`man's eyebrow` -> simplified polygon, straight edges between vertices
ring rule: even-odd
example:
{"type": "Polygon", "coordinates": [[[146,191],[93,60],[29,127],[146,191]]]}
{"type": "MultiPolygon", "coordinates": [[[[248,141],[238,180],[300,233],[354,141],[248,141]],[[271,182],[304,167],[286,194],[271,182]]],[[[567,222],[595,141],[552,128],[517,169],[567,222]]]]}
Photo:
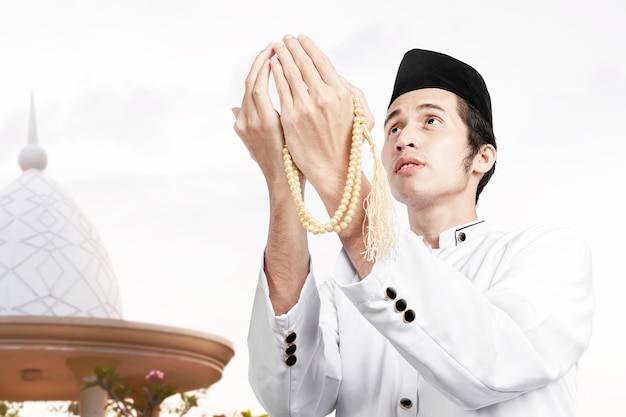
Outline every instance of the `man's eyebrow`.
{"type": "Polygon", "coordinates": [[[445,112],[445,110],[440,106],[436,104],[428,103],[426,103],[419,106],[418,105],[418,110],[429,109],[433,109],[445,112]]]}
{"type": "MultiPolygon", "coordinates": [[[[445,110],[440,106],[436,104],[430,103],[426,103],[419,105],[417,108],[418,112],[420,110],[429,109],[433,109],[441,111],[445,113],[445,110]]],[[[383,127],[385,127],[391,118],[395,117],[401,113],[401,109],[397,109],[393,111],[387,116],[383,125],[383,127]]]]}
{"type": "Polygon", "coordinates": [[[383,129],[386,126],[390,119],[396,116],[401,113],[399,109],[395,109],[397,110],[392,111],[386,118],[383,125],[383,129]]]}

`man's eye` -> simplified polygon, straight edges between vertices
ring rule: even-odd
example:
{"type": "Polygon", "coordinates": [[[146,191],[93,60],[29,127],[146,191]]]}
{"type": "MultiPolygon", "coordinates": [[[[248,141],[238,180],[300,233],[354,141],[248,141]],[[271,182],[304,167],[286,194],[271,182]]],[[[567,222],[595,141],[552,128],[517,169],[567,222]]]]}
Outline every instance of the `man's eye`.
{"type": "Polygon", "coordinates": [[[401,130],[401,128],[397,127],[393,127],[390,129],[390,133],[391,135],[399,133],[401,130]]]}
{"type": "Polygon", "coordinates": [[[431,124],[429,125],[436,124],[440,124],[440,121],[438,119],[434,118],[428,118],[427,120],[427,124],[431,124]]]}

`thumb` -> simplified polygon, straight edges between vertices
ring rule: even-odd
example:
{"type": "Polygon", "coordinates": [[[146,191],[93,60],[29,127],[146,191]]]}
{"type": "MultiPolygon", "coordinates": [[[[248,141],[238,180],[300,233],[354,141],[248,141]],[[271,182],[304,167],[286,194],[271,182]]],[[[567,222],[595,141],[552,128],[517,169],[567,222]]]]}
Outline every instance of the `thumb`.
{"type": "Polygon", "coordinates": [[[233,107],[231,110],[235,117],[237,118],[240,111],[241,110],[240,107],[233,107]]]}

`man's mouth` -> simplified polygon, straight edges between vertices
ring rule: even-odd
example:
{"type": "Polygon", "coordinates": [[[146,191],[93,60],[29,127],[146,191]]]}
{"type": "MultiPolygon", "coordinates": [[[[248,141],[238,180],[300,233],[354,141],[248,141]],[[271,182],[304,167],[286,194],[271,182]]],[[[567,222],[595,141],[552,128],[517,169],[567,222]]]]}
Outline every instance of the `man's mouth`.
{"type": "Polygon", "coordinates": [[[416,167],[421,166],[425,165],[424,164],[417,160],[401,160],[396,164],[395,171],[397,173],[416,167]]]}
{"type": "Polygon", "coordinates": [[[405,163],[407,164],[403,164],[398,168],[398,172],[399,171],[415,166],[417,166],[417,164],[411,163],[405,163]]]}

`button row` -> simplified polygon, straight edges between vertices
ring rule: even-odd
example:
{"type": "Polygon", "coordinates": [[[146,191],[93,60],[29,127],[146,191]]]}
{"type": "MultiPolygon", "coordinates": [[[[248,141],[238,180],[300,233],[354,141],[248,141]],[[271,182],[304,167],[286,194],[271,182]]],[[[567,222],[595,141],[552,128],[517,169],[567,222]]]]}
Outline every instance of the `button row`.
{"type": "Polygon", "coordinates": [[[388,287],[385,291],[385,297],[389,300],[394,302],[394,307],[395,311],[399,313],[403,313],[403,319],[407,324],[415,320],[416,316],[414,311],[410,309],[407,310],[407,304],[405,300],[401,298],[397,300],[397,291],[392,287],[388,287]]]}
{"type": "Polygon", "coordinates": [[[284,360],[287,366],[292,366],[296,364],[297,360],[295,353],[297,348],[294,343],[296,339],[296,332],[289,332],[285,337],[285,342],[287,345],[285,349],[286,356],[284,360]]]}

